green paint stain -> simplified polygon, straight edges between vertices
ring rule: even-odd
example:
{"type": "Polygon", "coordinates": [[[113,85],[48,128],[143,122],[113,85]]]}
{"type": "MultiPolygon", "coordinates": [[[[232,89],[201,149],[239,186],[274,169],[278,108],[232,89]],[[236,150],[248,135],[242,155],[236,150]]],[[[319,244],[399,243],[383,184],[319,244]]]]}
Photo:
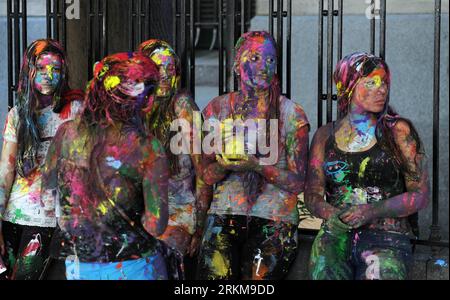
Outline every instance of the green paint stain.
{"type": "Polygon", "coordinates": [[[363,178],[364,176],[365,171],[368,163],[370,161],[370,157],[368,157],[364,159],[361,164],[359,169],[358,176],[359,178],[363,178]]]}

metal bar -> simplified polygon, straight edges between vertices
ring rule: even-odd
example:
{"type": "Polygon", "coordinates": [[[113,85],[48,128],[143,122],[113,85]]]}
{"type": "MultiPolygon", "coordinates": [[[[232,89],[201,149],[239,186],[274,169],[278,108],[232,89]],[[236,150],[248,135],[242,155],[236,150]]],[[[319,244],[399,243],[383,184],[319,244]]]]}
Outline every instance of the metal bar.
{"type": "Polygon", "coordinates": [[[187,61],[187,41],[186,18],[187,10],[185,0],[181,0],[181,4],[180,9],[181,10],[180,25],[181,30],[180,31],[180,42],[182,49],[182,55],[183,77],[183,88],[185,88],[188,86],[188,82],[187,61]]]}
{"type": "Polygon", "coordinates": [[[58,15],[58,0],[53,0],[53,20],[52,18],[53,24],[53,38],[57,40],[59,40],[59,32],[58,15]]]}
{"type": "Polygon", "coordinates": [[[15,0],[14,3],[14,10],[13,14],[14,18],[14,37],[13,35],[14,43],[14,55],[15,63],[14,67],[15,71],[14,73],[15,77],[15,82],[16,90],[17,92],[17,85],[19,80],[20,62],[20,40],[19,35],[20,37],[19,26],[19,0],[15,0]]]}
{"type": "Polygon", "coordinates": [[[21,52],[25,51],[26,48],[28,44],[27,39],[27,5],[26,0],[22,0],[22,8],[21,12],[22,20],[22,47],[23,51],[21,52]]]}
{"type": "Polygon", "coordinates": [[[150,35],[150,16],[151,18],[150,11],[150,3],[149,1],[145,1],[145,17],[144,26],[145,30],[144,31],[143,41],[149,39],[150,35]]]}
{"type": "Polygon", "coordinates": [[[133,4],[134,0],[129,0],[128,3],[128,27],[129,31],[128,40],[128,45],[129,51],[133,51],[134,49],[134,40],[133,21],[133,4]]]}
{"type": "Polygon", "coordinates": [[[7,34],[8,44],[7,48],[8,58],[8,110],[12,108],[14,105],[14,101],[13,92],[15,88],[14,89],[13,78],[13,50],[12,43],[13,39],[12,32],[12,18],[11,20],[12,12],[12,0],[7,0],[7,34]]]}
{"type": "MultiPolygon", "coordinates": [[[[237,5],[235,1],[231,1],[228,3],[232,3],[231,10],[232,23],[231,38],[230,43],[232,56],[230,58],[230,62],[234,61],[235,52],[234,54],[234,47],[237,40],[236,32],[237,22],[237,5]]],[[[233,63],[231,63],[229,67],[229,71],[232,75],[231,83],[232,87],[233,92],[234,91],[238,90],[238,87],[236,75],[233,71],[233,63]]]]}
{"type": "Polygon", "coordinates": [[[136,35],[137,39],[136,44],[139,44],[142,40],[142,2],[141,0],[137,0],[136,15],[136,23],[137,21],[136,28],[137,26],[136,35]]]}
{"type": "Polygon", "coordinates": [[[332,105],[333,101],[332,97],[333,91],[333,83],[332,79],[333,65],[333,46],[334,18],[333,14],[334,8],[334,0],[328,0],[328,4],[327,27],[327,84],[327,123],[332,121],[332,105]]]}
{"type": "Polygon", "coordinates": [[[273,36],[274,32],[274,22],[273,18],[274,10],[274,0],[269,0],[269,31],[272,36],[273,36]]]}
{"type": "Polygon", "coordinates": [[[376,0],[371,0],[371,4],[370,2],[371,7],[371,11],[370,28],[370,53],[375,54],[375,3],[374,1],[376,0]]]}
{"type": "Polygon", "coordinates": [[[337,41],[338,45],[338,56],[337,54],[338,60],[342,60],[343,41],[343,0],[338,0],[338,37],[337,41]]]}
{"type": "Polygon", "coordinates": [[[93,42],[93,49],[94,53],[93,62],[94,63],[98,60],[99,54],[99,49],[98,51],[100,39],[98,26],[99,24],[99,0],[94,0],[93,11],[93,29],[92,36],[94,37],[93,42]]]}
{"type": "Polygon", "coordinates": [[[317,110],[318,114],[317,116],[318,128],[322,127],[323,121],[323,102],[322,98],[323,92],[323,39],[323,27],[324,9],[323,11],[324,4],[324,0],[319,0],[319,13],[318,36],[318,80],[317,84],[318,84],[317,110]]]}
{"type": "Polygon", "coordinates": [[[46,24],[47,34],[47,38],[51,38],[51,1],[53,0],[46,0],[46,24]]]}
{"type": "Polygon", "coordinates": [[[107,0],[103,0],[102,15],[102,55],[103,57],[107,55],[108,53],[108,31],[107,33],[108,25],[107,21],[108,11],[108,2],[107,0]]]}
{"type": "Polygon", "coordinates": [[[190,91],[194,99],[195,99],[195,0],[190,0],[190,20],[189,25],[190,33],[189,37],[190,41],[190,45],[189,49],[190,53],[189,66],[189,71],[190,71],[189,75],[190,91]]]}
{"type": "Polygon", "coordinates": [[[284,75],[283,72],[283,59],[284,55],[283,54],[283,0],[277,0],[277,51],[278,59],[277,72],[280,82],[281,92],[283,92],[284,75]]]}
{"type": "Polygon", "coordinates": [[[178,53],[178,39],[177,35],[178,29],[178,5],[178,0],[173,0],[172,15],[172,23],[173,27],[172,44],[176,53],[178,53]]]}
{"type": "Polygon", "coordinates": [[[286,78],[286,94],[287,98],[291,99],[291,90],[292,70],[291,66],[292,44],[291,40],[292,30],[292,0],[287,0],[287,27],[286,44],[287,50],[286,48],[287,53],[286,78]]]}
{"type": "Polygon", "coordinates": [[[219,54],[219,95],[225,94],[224,93],[224,60],[223,33],[223,0],[218,0],[218,32],[219,54]]]}
{"type": "Polygon", "coordinates": [[[88,0],[87,2],[88,20],[87,33],[87,37],[89,45],[88,50],[88,79],[91,79],[92,75],[93,59],[93,53],[92,24],[92,5],[91,1],[93,0],[88,0]]]}
{"type": "Polygon", "coordinates": [[[240,8],[240,20],[241,24],[240,28],[241,36],[245,31],[245,0],[241,0],[240,3],[241,7],[240,8]]]}
{"type": "Polygon", "coordinates": [[[66,36],[67,32],[66,25],[66,1],[64,0],[62,0],[62,4],[61,21],[61,33],[62,37],[61,38],[61,42],[65,50],[66,48],[66,36]]]}
{"type": "Polygon", "coordinates": [[[432,194],[432,222],[430,240],[440,240],[439,210],[439,136],[439,117],[440,95],[440,57],[441,15],[441,0],[435,0],[435,14],[434,43],[434,71],[433,78],[434,76],[433,97],[433,163],[432,194]]]}
{"type": "Polygon", "coordinates": [[[384,59],[385,61],[386,57],[385,53],[386,33],[386,0],[379,0],[381,1],[380,10],[380,42],[379,49],[380,57],[384,59]]]}

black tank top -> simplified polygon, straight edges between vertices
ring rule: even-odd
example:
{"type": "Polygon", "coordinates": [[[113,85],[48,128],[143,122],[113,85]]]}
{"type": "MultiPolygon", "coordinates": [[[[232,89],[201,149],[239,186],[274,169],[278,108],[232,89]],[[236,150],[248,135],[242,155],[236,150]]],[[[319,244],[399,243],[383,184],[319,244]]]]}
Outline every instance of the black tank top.
{"type": "MultiPolygon", "coordinates": [[[[354,205],[358,205],[383,201],[392,197],[406,192],[404,176],[397,167],[391,155],[382,149],[378,142],[368,150],[357,152],[345,152],[338,148],[335,137],[333,121],[332,131],[326,143],[325,150],[325,156],[323,168],[326,178],[326,201],[336,207],[343,209],[354,205]]],[[[370,224],[364,226],[365,228],[406,233],[410,233],[411,231],[407,218],[386,218],[375,220],[370,224]]]]}

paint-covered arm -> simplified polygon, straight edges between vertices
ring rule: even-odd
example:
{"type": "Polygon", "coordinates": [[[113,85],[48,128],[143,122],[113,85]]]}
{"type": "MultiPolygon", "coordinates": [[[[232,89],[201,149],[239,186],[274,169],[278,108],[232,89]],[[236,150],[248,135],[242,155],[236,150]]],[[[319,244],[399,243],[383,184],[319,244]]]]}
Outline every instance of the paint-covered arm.
{"type": "Polygon", "coordinates": [[[152,137],[150,140],[150,145],[143,150],[143,159],[142,164],[144,167],[144,172],[142,184],[145,208],[145,212],[142,220],[144,228],[153,236],[158,236],[162,234],[167,226],[168,220],[168,181],[169,177],[168,166],[168,162],[161,144],[156,138],[152,137]]]}
{"type": "Polygon", "coordinates": [[[406,192],[395,196],[385,200],[370,204],[353,207],[344,212],[340,217],[342,221],[355,228],[363,225],[374,219],[385,218],[396,218],[409,216],[426,207],[429,200],[429,184],[427,170],[425,162],[425,154],[417,152],[417,144],[411,134],[411,130],[408,124],[404,121],[400,121],[393,127],[395,140],[399,148],[403,154],[408,164],[408,167],[411,172],[405,175],[406,192]]]}
{"type": "Polygon", "coordinates": [[[300,126],[296,125],[292,128],[294,129],[287,133],[286,140],[291,142],[286,142],[287,164],[287,169],[283,169],[273,165],[266,165],[266,166],[259,164],[256,171],[265,177],[267,181],[277,186],[282,189],[295,194],[299,194],[304,191],[306,173],[308,157],[309,135],[309,126],[307,123],[300,126]]]}
{"type": "Polygon", "coordinates": [[[329,125],[325,125],[317,130],[313,138],[310,150],[305,190],[305,204],[308,210],[315,216],[327,220],[336,213],[338,212],[338,209],[326,202],[324,197],[326,188],[325,175],[323,169],[325,146],[326,141],[329,135],[329,125]]]}
{"type": "Polygon", "coordinates": [[[377,217],[381,218],[392,217],[406,217],[426,207],[429,201],[429,183],[425,154],[417,152],[417,145],[411,134],[411,130],[408,124],[403,121],[399,121],[394,128],[394,134],[396,142],[405,157],[412,174],[405,174],[405,182],[407,192],[375,204],[377,217]]]}
{"type": "Polygon", "coordinates": [[[17,137],[18,119],[16,107],[13,107],[8,113],[3,132],[3,142],[0,160],[0,231],[1,229],[1,222],[8,203],[10,193],[16,174],[16,160],[18,148],[17,137]]]}
{"type": "Polygon", "coordinates": [[[202,234],[207,212],[210,202],[212,199],[212,186],[205,183],[202,176],[203,172],[201,149],[201,145],[197,145],[197,149],[195,149],[195,143],[201,143],[202,139],[202,134],[201,130],[202,126],[202,114],[190,95],[185,93],[179,95],[177,100],[175,103],[175,112],[178,118],[181,118],[187,121],[192,129],[186,133],[183,137],[191,147],[190,156],[194,166],[196,175],[195,184],[196,189],[195,193],[196,201],[195,205],[196,207],[196,229],[195,234],[201,236],[202,234]]]}

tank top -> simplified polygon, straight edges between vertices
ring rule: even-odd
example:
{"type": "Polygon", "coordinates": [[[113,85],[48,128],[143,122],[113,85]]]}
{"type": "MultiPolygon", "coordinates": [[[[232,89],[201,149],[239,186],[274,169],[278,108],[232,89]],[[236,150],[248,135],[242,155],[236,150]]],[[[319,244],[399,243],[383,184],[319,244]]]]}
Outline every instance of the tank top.
{"type": "MultiPolygon", "coordinates": [[[[378,142],[368,150],[357,152],[346,152],[338,148],[335,137],[334,121],[332,131],[325,145],[325,157],[323,167],[324,173],[326,177],[326,201],[335,207],[343,209],[352,206],[357,205],[368,204],[386,200],[392,197],[406,192],[405,180],[403,175],[396,165],[393,158],[390,154],[383,150],[378,142]]],[[[403,233],[410,233],[411,229],[407,217],[403,218],[387,218],[377,219],[366,225],[364,227],[368,229],[375,229],[403,233]]]]}

